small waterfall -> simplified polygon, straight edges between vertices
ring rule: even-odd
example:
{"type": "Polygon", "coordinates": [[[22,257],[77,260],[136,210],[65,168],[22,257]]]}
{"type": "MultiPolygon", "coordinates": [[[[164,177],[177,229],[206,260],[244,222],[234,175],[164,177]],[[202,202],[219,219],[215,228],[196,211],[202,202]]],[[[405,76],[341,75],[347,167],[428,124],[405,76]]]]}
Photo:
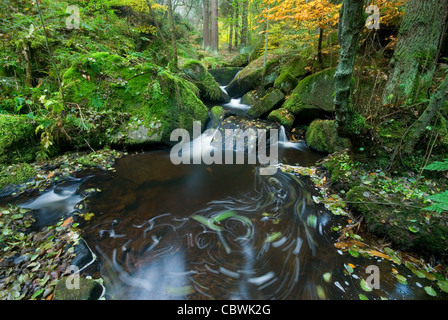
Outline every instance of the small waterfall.
{"type": "MultiPolygon", "coordinates": [[[[229,103],[222,105],[223,108],[228,110],[237,115],[245,116],[250,107],[249,105],[243,104],[241,102],[242,98],[238,98],[236,99],[232,99],[229,103]]],[[[221,90],[227,94],[226,87],[227,86],[220,86],[221,90]]]]}
{"type": "Polygon", "coordinates": [[[280,143],[284,142],[288,142],[289,141],[286,134],[286,130],[285,130],[284,126],[281,126],[279,130],[279,141],[280,143]]]}

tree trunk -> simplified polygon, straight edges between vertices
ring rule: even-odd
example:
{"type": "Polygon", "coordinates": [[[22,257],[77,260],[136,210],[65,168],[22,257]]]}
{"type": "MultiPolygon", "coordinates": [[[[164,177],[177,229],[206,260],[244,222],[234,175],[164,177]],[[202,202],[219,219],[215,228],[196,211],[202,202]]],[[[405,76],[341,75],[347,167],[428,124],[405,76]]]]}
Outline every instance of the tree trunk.
{"type": "Polygon", "coordinates": [[[23,49],[22,53],[24,57],[25,63],[26,61],[25,76],[26,74],[25,80],[25,84],[30,87],[32,87],[33,78],[32,74],[31,61],[31,56],[29,47],[28,43],[26,39],[24,39],[23,42],[23,49]]]}
{"type": "Polygon", "coordinates": [[[391,71],[388,80],[383,97],[383,104],[395,104],[405,102],[409,104],[415,103],[418,98],[429,98],[429,92],[440,51],[443,38],[447,26],[448,8],[448,0],[410,0],[407,5],[405,14],[399,32],[397,46],[390,64],[391,71]]]}
{"type": "Polygon", "coordinates": [[[158,31],[160,37],[162,41],[166,48],[167,44],[167,43],[164,37],[161,29],[156,16],[155,13],[152,8],[149,0],[146,0],[147,5],[149,9],[150,13],[152,16],[154,20],[154,23],[158,31]]]}
{"type": "Polygon", "coordinates": [[[321,66],[323,65],[322,50],[322,44],[324,32],[323,33],[323,28],[319,27],[319,32],[318,49],[317,55],[318,57],[318,61],[321,66]]]}
{"type": "Polygon", "coordinates": [[[415,124],[414,127],[406,138],[406,142],[404,146],[404,153],[410,155],[414,152],[414,148],[421,139],[426,131],[428,127],[435,118],[438,113],[442,108],[444,106],[444,102],[448,99],[448,76],[445,76],[445,78],[435,93],[428,106],[419,118],[415,124]]]}
{"type": "Polygon", "coordinates": [[[240,45],[243,47],[247,46],[247,42],[248,24],[248,0],[243,0],[242,5],[242,23],[241,36],[240,45]]]}
{"type": "Polygon", "coordinates": [[[350,100],[351,86],[351,82],[356,56],[359,48],[360,36],[364,23],[363,15],[364,1],[354,0],[344,0],[340,13],[339,19],[338,36],[340,47],[340,56],[339,61],[335,75],[335,97],[334,101],[335,107],[335,113],[338,129],[339,136],[349,138],[360,134],[365,125],[365,119],[358,114],[354,110],[350,100]]]}
{"type": "Polygon", "coordinates": [[[210,23],[209,4],[210,0],[202,0],[203,2],[203,48],[207,51],[210,47],[210,23]]]}
{"type": "Polygon", "coordinates": [[[218,0],[211,0],[211,47],[213,51],[213,52],[217,54],[219,50],[219,43],[218,22],[218,0]]]}
{"type": "Polygon", "coordinates": [[[238,49],[238,40],[239,18],[239,1],[237,0],[235,1],[234,2],[235,18],[235,22],[234,33],[235,31],[234,38],[234,45],[235,49],[238,49]]]}
{"type": "Polygon", "coordinates": [[[172,60],[174,71],[178,71],[178,61],[177,48],[175,30],[173,11],[171,0],[167,0],[168,5],[168,9],[170,25],[171,32],[172,50],[172,60]]]}

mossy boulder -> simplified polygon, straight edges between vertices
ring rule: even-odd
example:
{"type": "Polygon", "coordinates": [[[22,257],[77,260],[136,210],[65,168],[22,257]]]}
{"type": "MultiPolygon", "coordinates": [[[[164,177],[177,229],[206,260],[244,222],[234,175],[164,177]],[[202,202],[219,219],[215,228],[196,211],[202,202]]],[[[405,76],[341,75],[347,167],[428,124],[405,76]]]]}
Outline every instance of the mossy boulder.
{"type": "Polygon", "coordinates": [[[230,97],[221,89],[219,84],[215,80],[213,76],[209,73],[205,66],[198,61],[194,60],[188,60],[182,65],[180,69],[183,74],[187,80],[192,82],[198,87],[200,94],[201,99],[205,101],[220,103],[226,103],[230,102],[230,97]]]}
{"type": "Polygon", "coordinates": [[[221,68],[209,69],[208,71],[214,78],[216,82],[218,82],[219,85],[224,86],[228,85],[243,68],[241,67],[223,67],[225,68],[221,68]]]}
{"type": "Polygon", "coordinates": [[[315,119],[309,126],[306,132],[306,142],[310,148],[319,152],[328,153],[333,153],[349,147],[351,142],[348,139],[339,137],[337,130],[336,124],[335,120],[327,120],[315,119]]]}
{"type": "MultiPolygon", "coordinates": [[[[374,190],[370,187],[364,186],[356,186],[347,192],[346,197],[350,207],[364,216],[368,230],[377,236],[384,237],[392,241],[395,246],[402,250],[419,250],[428,254],[438,254],[446,252],[448,245],[448,228],[446,225],[446,219],[440,215],[432,215],[429,221],[425,218],[425,212],[418,207],[416,203],[408,206],[404,205],[401,198],[393,198],[383,199],[380,195],[380,190],[374,190]]],[[[423,203],[419,204],[423,207],[423,203]]]]}
{"type": "Polygon", "coordinates": [[[223,107],[219,106],[214,106],[210,111],[210,122],[209,127],[213,128],[217,128],[224,118],[225,116],[225,111],[223,107]]]}
{"type": "Polygon", "coordinates": [[[247,53],[240,53],[235,56],[229,61],[229,65],[233,67],[244,67],[248,65],[249,59],[249,54],[247,53]]]}
{"type": "Polygon", "coordinates": [[[9,164],[34,161],[37,150],[38,150],[39,142],[35,133],[37,125],[34,121],[25,116],[20,116],[0,114],[0,165],[5,165],[9,164]]]}
{"type": "Polygon", "coordinates": [[[309,66],[309,62],[305,59],[300,56],[295,56],[287,62],[281,67],[280,74],[274,83],[274,88],[282,90],[285,94],[289,94],[298,84],[300,80],[310,73],[308,66],[309,66]]]}
{"type": "Polygon", "coordinates": [[[3,168],[0,172],[0,191],[4,188],[9,185],[16,185],[24,183],[33,178],[36,174],[35,170],[29,164],[25,163],[19,163],[21,164],[16,164],[3,168]]]}
{"type": "Polygon", "coordinates": [[[274,89],[256,102],[254,105],[253,104],[247,113],[248,117],[255,118],[260,117],[268,113],[283,102],[285,97],[283,93],[279,89],[274,89]]]}
{"type": "Polygon", "coordinates": [[[280,73],[281,59],[277,56],[272,54],[267,57],[266,69],[264,66],[264,57],[261,57],[253,61],[240,72],[225,89],[231,98],[239,98],[250,91],[262,87],[272,86],[280,73]]]}
{"type": "Polygon", "coordinates": [[[242,97],[241,98],[241,104],[243,104],[251,106],[255,104],[258,98],[257,97],[257,91],[255,90],[253,90],[248,92],[242,97]]]}
{"type": "Polygon", "coordinates": [[[294,114],[298,120],[305,123],[309,123],[315,119],[330,114],[334,111],[334,80],[335,68],[331,68],[308,76],[301,80],[294,90],[289,98],[285,102],[282,107],[288,110],[294,114]]]}
{"type": "Polygon", "coordinates": [[[64,277],[57,281],[54,291],[54,300],[98,300],[103,292],[103,286],[96,281],[92,279],[88,279],[80,276],[73,275],[71,276],[64,277]]]}
{"type": "Polygon", "coordinates": [[[292,127],[294,123],[294,116],[292,113],[287,110],[283,108],[278,108],[280,109],[273,110],[268,116],[268,120],[279,123],[280,125],[284,126],[286,130],[290,130],[292,127]]]}
{"type": "Polygon", "coordinates": [[[101,52],[83,56],[68,69],[63,76],[65,98],[69,105],[82,107],[83,112],[103,113],[107,123],[103,122],[103,126],[86,125],[82,115],[75,113],[70,114],[78,119],[79,127],[78,136],[87,140],[94,136],[95,139],[88,141],[90,146],[97,147],[96,140],[104,141],[108,143],[125,144],[157,143],[161,142],[170,144],[170,135],[173,130],[179,128],[192,130],[193,121],[199,121],[204,125],[208,112],[206,107],[199,98],[199,90],[194,84],[151,63],[132,58],[126,58],[112,54],[101,52]]]}

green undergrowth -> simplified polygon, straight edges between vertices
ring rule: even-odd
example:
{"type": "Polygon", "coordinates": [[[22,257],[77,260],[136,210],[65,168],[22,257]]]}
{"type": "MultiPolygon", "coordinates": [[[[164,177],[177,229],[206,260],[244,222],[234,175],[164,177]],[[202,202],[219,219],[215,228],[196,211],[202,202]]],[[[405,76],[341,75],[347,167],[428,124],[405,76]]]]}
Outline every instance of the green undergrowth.
{"type": "Polygon", "coordinates": [[[394,245],[403,250],[415,250],[425,254],[443,254],[448,247],[448,228],[446,224],[447,212],[435,212],[427,209],[435,202],[430,198],[446,189],[445,178],[439,179],[435,178],[429,179],[411,172],[406,175],[391,174],[379,169],[372,169],[369,164],[354,160],[346,151],[331,155],[321,164],[328,172],[328,182],[332,189],[336,190],[343,198],[349,209],[361,215],[365,220],[367,229],[375,235],[389,239],[394,245]]]}

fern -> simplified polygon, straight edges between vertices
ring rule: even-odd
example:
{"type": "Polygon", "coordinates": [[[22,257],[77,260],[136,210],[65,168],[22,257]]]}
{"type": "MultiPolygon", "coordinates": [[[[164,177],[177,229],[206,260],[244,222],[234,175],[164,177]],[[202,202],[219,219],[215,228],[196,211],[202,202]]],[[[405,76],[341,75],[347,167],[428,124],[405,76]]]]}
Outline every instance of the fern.
{"type": "Polygon", "coordinates": [[[440,214],[444,212],[448,212],[448,191],[445,191],[445,192],[433,195],[428,198],[433,202],[433,204],[423,209],[427,211],[436,212],[440,214]]]}
{"type": "MultiPolygon", "coordinates": [[[[446,192],[436,194],[429,197],[429,199],[434,203],[428,207],[424,208],[424,210],[429,211],[436,212],[440,214],[444,212],[448,212],[448,191],[444,191],[446,192]]],[[[434,162],[425,167],[425,170],[442,172],[443,171],[448,171],[448,159],[443,160],[445,161],[434,162]]]]}
{"type": "Polygon", "coordinates": [[[425,167],[426,170],[433,171],[448,171],[448,159],[443,160],[445,161],[435,162],[434,162],[425,167]]]}

